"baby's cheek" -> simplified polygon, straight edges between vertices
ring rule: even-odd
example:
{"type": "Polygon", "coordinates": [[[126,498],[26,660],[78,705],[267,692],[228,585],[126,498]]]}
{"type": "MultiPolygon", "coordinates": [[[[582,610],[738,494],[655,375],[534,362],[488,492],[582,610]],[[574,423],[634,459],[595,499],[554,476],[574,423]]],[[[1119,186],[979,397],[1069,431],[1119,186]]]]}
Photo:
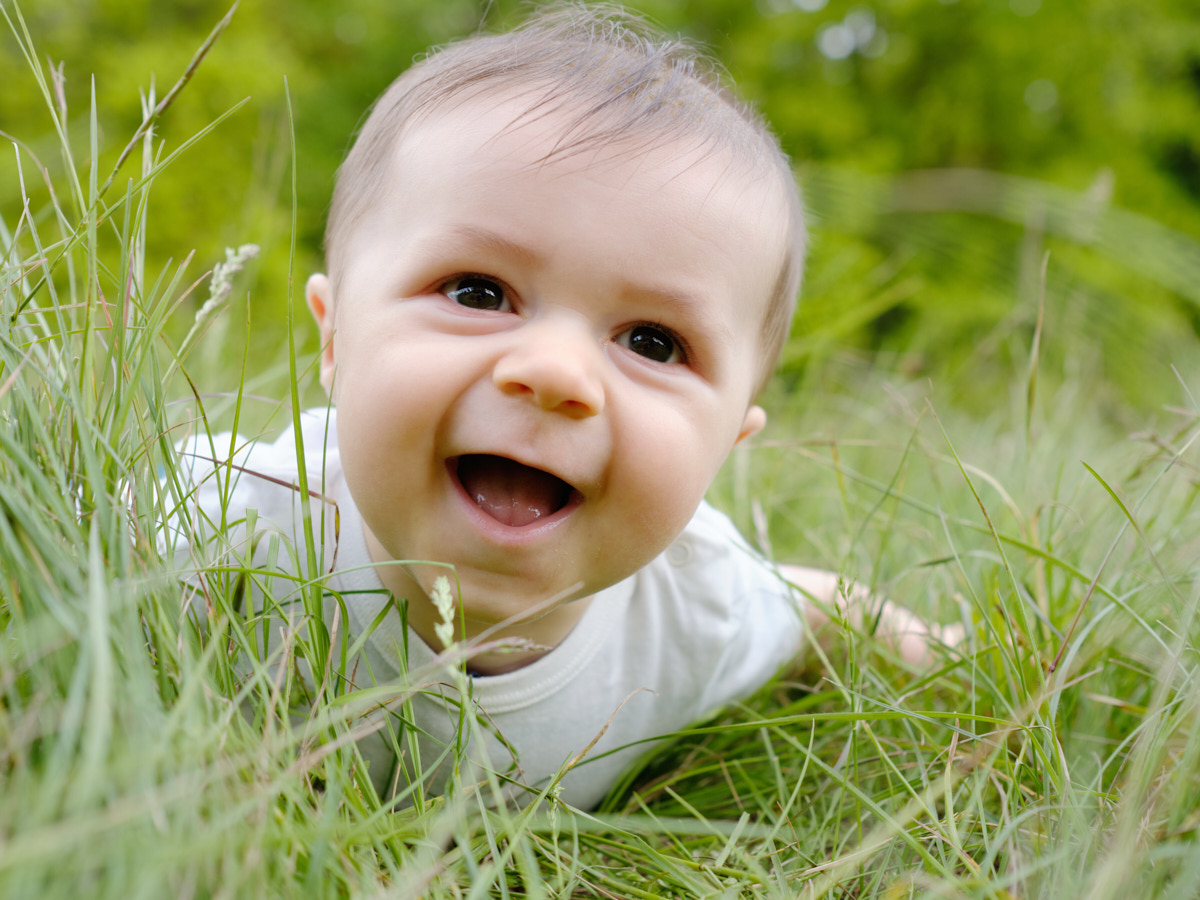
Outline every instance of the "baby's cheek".
{"type": "Polygon", "coordinates": [[[649,489],[640,492],[638,521],[629,531],[637,533],[636,542],[642,549],[647,561],[655,557],[674,541],[690,521],[703,497],[707,483],[692,479],[669,478],[664,472],[664,477],[655,480],[653,492],[649,489]]]}
{"type": "Polygon", "coordinates": [[[672,515],[679,515],[679,509],[689,518],[710,485],[723,460],[724,454],[719,455],[703,436],[692,433],[686,433],[671,445],[664,441],[648,456],[652,463],[644,474],[645,480],[659,497],[662,509],[672,515]]]}

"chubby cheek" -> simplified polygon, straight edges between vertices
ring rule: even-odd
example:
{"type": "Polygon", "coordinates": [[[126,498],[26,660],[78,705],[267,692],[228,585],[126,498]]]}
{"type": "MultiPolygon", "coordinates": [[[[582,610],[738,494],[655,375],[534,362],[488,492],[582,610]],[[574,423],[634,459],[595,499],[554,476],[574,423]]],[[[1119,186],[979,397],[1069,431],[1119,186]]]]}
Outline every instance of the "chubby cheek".
{"type": "Polygon", "coordinates": [[[387,532],[392,529],[382,527],[381,508],[388,505],[399,511],[406,507],[395,503],[394,498],[410,495],[414,487],[409,478],[414,467],[394,464],[404,452],[384,421],[372,416],[362,415],[367,411],[357,405],[354,398],[339,405],[337,422],[340,458],[346,482],[369,528],[384,544],[388,543],[387,532]]]}
{"type": "Polygon", "coordinates": [[[396,339],[381,333],[376,340],[349,340],[337,348],[339,361],[334,375],[332,395],[338,410],[339,420],[344,417],[352,419],[355,430],[374,434],[376,443],[428,424],[438,402],[445,402],[444,372],[446,363],[429,342],[396,339]]]}
{"type": "MultiPolygon", "coordinates": [[[[617,527],[611,528],[606,538],[593,546],[598,558],[594,561],[602,576],[596,580],[610,585],[638,571],[664,552],[686,527],[702,498],[704,491],[692,483],[680,484],[677,479],[665,477],[653,485],[624,501],[625,508],[612,518],[617,527]]],[[[618,504],[623,501],[613,498],[618,504]]]]}
{"type": "Polygon", "coordinates": [[[432,458],[431,448],[437,426],[436,417],[430,412],[428,387],[409,379],[387,379],[381,372],[378,378],[349,378],[336,382],[337,425],[340,456],[347,481],[356,498],[365,498],[359,506],[394,505],[398,497],[411,496],[421,483],[420,476],[428,477],[422,466],[428,467],[432,458]]]}
{"type": "MultiPolygon", "coordinates": [[[[720,433],[719,425],[706,434],[704,429],[689,422],[676,422],[674,428],[651,428],[624,442],[627,454],[626,465],[621,467],[620,485],[610,498],[637,512],[624,517],[627,529],[622,542],[632,548],[639,548],[644,563],[661,553],[678,535],[690,520],[729,450],[713,433],[720,433]]],[[[666,412],[655,420],[661,425],[671,422],[672,416],[666,412]]]]}

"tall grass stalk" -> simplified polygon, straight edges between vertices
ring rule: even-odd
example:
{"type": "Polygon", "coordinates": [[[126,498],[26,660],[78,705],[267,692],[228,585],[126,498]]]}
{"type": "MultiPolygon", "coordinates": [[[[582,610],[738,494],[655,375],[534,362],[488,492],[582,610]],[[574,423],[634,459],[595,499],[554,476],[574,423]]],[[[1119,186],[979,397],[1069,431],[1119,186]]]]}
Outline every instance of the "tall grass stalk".
{"type": "MultiPolygon", "coordinates": [[[[433,669],[377,686],[345,670],[362,636],[320,618],[324,580],[316,519],[299,548],[277,538],[251,554],[235,538],[243,512],[200,513],[181,438],[201,434],[215,460],[230,460],[241,445],[217,440],[218,428],[249,419],[246,354],[224,356],[242,378],[229,399],[202,394],[190,361],[210,315],[235,315],[198,304],[207,277],[189,257],[150,268],[151,193],[198,141],[220,140],[218,122],[176,149],[157,144],[153,125],[180,92],[143,100],[143,120],[111,174],[102,178],[99,110],[71,119],[57,69],[43,65],[15,5],[4,16],[30,67],[26,90],[40,91],[59,158],[45,161],[15,142],[17,204],[0,214],[0,897],[859,897],[1194,897],[1200,888],[1200,671],[1197,656],[1200,551],[1196,447],[1200,414],[1186,384],[1130,438],[1088,404],[1094,372],[1046,374],[1048,344],[1087,361],[1084,337],[1056,329],[1053,289],[1007,396],[984,413],[943,406],[937,386],[908,384],[835,355],[815,358],[792,398],[775,397],[773,431],[753,448],[740,449],[712,496],[779,558],[828,566],[935,619],[962,621],[969,638],[917,672],[848,626],[834,651],[813,654],[754,696],[656,747],[595,812],[567,809],[550,787],[516,808],[497,801],[505,773],[472,774],[464,758],[451,759],[463,776],[439,797],[426,793],[411,732],[396,739],[410,775],[398,807],[376,797],[355,744],[384,706],[401,720],[414,693],[442,680],[470,695],[464,648],[452,644],[433,669]],[[245,600],[252,588],[278,609],[308,594],[279,636],[245,600]]],[[[1098,210],[1093,231],[1117,248],[1122,215],[1098,210]]],[[[310,377],[289,326],[291,384],[310,377]]],[[[212,476],[228,496],[241,472],[219,464],[212,476]]],[[[278,419],[292,420],[301,394],[282,392],[278,419]]],[[[463,737],[484,726],[464,706],[463,737]]]]}

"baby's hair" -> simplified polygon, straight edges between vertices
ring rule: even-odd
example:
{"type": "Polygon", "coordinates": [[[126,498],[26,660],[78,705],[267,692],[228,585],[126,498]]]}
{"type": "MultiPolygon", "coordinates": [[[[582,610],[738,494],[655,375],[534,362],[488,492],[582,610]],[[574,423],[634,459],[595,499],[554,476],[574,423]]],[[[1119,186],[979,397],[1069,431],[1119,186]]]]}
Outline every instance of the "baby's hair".
{"type": "Polygon", "coordinates": [[[760,116],[726,86],[716,62],[689,44],[657,32],[643,20],[619,8],[578,2],[551,6],[511,32],[478,34],[432,51],[397,78],[377,100],[338,173],[325,238],[326,256],[336,298],[348,235],[385,186],[391,156],[400,139],[425,116],[481,96],[503,92],[513,98],[528,98],[528,107],[518,120],[566,114],[566,125],[545,162],[603,147],[634,153],[680,141],[690,141],[709,154],[726,153],[734,166],[778,179],[787,214],[787,242],[761,331],[763,356],[759,387],[768,379],[787,335],[801,279],[806,239],[799,194],[788,159],[760,116]]]}

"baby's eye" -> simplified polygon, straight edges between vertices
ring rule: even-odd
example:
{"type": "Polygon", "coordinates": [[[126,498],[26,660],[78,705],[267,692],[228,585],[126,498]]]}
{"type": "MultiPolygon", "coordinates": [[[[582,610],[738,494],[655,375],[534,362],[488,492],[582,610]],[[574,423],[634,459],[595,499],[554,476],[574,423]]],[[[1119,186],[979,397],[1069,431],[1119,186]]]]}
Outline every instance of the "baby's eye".
{"type": "Polygon", "coordinates": [[[680,341],[664,328],[655,325],[644,324],[633,327],[617,336],[616,341],[619,345],[626,347],[636,354],[652,361],[662,363],[675,363],[682,362],[684,357],[680,341]]]}
{"type": "Polygon", "coordinates": [[[450,299],[463,306],[474,309],[508,312],[513,308],[505,293],[505,289],[495,280],[483,276],[473,275],[458,276],[443,284],[439,290],[450,299]]]}

